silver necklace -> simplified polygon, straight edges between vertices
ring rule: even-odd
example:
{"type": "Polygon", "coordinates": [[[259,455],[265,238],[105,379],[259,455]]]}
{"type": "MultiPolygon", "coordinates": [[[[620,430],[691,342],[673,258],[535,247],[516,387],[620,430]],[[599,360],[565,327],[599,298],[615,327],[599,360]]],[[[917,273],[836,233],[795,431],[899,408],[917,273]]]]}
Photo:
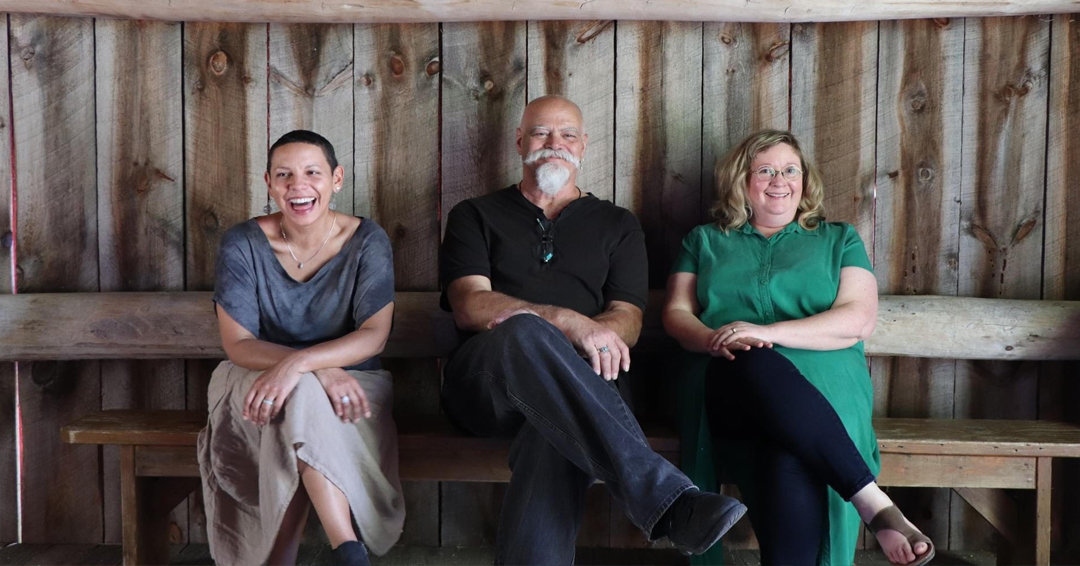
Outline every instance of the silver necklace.
{"type": "Polygon", "coordinates": [[[324,240],[317,250],[309,257],[302,261],[297,258],[293,251],[283,228],[283,224],[279,221],[279,227],[282,236],[287,246],[289,252],[292,259],[298,263],[298,268],[303,269],[305,263],[315,258],[321,251],[329,239],[336,225],[336,221],[337,215],[334,213],[333,223],[324,240]]]}

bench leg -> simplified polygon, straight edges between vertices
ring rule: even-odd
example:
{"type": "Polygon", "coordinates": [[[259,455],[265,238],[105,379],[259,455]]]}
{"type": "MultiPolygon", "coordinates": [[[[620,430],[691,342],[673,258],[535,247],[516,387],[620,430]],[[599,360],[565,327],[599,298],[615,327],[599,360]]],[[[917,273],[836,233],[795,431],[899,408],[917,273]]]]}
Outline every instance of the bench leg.
{"type": "Polygon", "coordinates": [[[122,536],[123,544],[123,562],[124,566],[145,565],[165,565],[170,563],[168,532],[168,513],[200,484],[198,478],[172,478],[140,477],[136,476],[136,446],[120,446],[122,536]]]}
{"type": "Polygon", "coordinates": [[[1046,566],[1050,564],[1051,521],[1051,501],[1052,457],[1039,457],[1037,461],[1036,476],[1036,521],[1035,544],[1035,565],[1040,566],[1046,566]]]}

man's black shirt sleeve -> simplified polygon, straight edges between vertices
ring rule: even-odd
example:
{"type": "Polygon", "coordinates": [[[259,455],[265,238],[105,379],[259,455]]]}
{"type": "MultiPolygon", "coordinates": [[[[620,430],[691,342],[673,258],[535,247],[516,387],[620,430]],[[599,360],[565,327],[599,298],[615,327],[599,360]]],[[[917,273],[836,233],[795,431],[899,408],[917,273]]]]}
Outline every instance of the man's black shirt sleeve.
{"type": "Polygon", "coordinates": [[[451,310],[445,291],[451,282],[462,277],[473,275],[491,277],[490,256],[480,217],[474,205],[468,201],[463,201],[454,207],[448,215],[445,234],[440,253],[440,279],[443,291],[441,298],[441,305],[444,310],[451,310]]]}
{"type": "Polygon", "coordinates": [[[620,225],[621,238],[611,255],[608,275],[603,287],[604,302],[621,301],[633,304],[644,311],[648,295],[648,274],[647,255],[644,234],[636,217],[628,211],[622,210],[623,216],[620,225]]]}

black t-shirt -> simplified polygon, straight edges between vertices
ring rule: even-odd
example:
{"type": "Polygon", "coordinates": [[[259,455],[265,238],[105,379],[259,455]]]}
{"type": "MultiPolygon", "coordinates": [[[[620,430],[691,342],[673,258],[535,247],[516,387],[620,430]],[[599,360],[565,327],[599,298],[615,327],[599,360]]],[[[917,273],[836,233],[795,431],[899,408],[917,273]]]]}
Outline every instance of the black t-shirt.
{"type": "Polygon", "coordinates": [[[589,194],[570,203],[554,221],[547,220],[541,209],[528,201],[515,185],[497,192],[461,202],[449,213],[440,258],[440,272],[443,285],[442,308],[450,310],[445,290],[452,280],[471,275],[483,275],[491,280],[492,290],[532,303],[559,306],[592,317],[603,312],[605,303],[615,300],[628,302],[644,310],[648,294],[647,259],[643,232],[635,216],[627,210],[589,194]],[[543,246],[545,235],[550,239],[551,246],[543,246]],[[547,252],[552,253],[549,262],[542,261],[547,252]]]}

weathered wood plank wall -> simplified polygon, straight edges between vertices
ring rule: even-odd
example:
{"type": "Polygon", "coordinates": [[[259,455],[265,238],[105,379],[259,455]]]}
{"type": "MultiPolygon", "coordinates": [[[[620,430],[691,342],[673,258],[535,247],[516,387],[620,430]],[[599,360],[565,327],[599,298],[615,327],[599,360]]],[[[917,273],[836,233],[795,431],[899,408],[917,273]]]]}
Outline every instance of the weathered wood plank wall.
{"type": "MultiPolygon", "coordinates": [[[[18,536],[18,501],[17,474],[18,456],[16,446],[16,386],[15,363],[0,363],[0,508],[9,510],[0,519],[0,542],[15,541],[18,536]]],[[[7,294],[14,292],[13,263],[12,202],[12,160],[4,158],[11,155],[11,135],[10,103],[4,101],[0,94],[0,292],[7,294]]],[[[0,20],[0,54],[8,54],[8,18],[5,14],[0,20]]],[[[0,73],[0,93],[9,92],[9,73],[0,73]]]]}
{"type": "MultiPolygon", "coordinates": [[[[1080,192],[1073,181],[1080,158],[1080,97],[1069,87],[1080,72],[1080,28],[1066,14],[1051,21],[1037,17],[808,24],[763,24],[594,21],[347,25],[156,23],[13,16],[0,44],[12,71],[0,78],[0,235],[8,229],[11,174],[18,187],[18,291],[212,289],[218,240],[227,227],[259,213],[267,202],[263,177],[267,145],[293,127],[313,128],[330,137],[348,174],[337,209],[374,218],[388,231],[395,248],[395,273],[399,290],[437,290],[437,246],[448,211],[461,200],[508,186],[521,175],[514,130],[526,101],[546,93],[565,93],[584,108],[590,140],[580,185],[637,213],[647,233],[651,284],[661,288],[685,231],[708,218],[714,162],[749,132],[765,127],[792,128],[825,174],[830,218],[855,224],[874,260],[882,292],[1080,299],[1080,192]]],[[[21,364],[20,369],[25,446],[24,541],[117,541],[116,455],[60,444],[57,431],[67,419],[103,407],[203,407],[212,362],[21,364]]],[[[877,359],[872,367],[878,413],[896,416],[1077,417],[1075,366],[877,359]]],[[[411,483],[405,487],[410,513],[403,542],[419,545],[492,545],[504,485],[411,483]]],[[[989,526],[948,490],[896,490],[914,520],[945,547],[993,548],[989,526]]],[[[438,413],[438,361],[393,362],[399,414],[438,413]]],[[[601,488],[594,488],[580,538],[583,545],[640,546],[644,542],[601,488]]],[[[0,507],[15,508],[13,370],[0,366],[0,507]]],[[[177,540],[205,541],[205,520],[198,497],[173,513],[177,540]]],[[[1076,506],[1059,504],[1055,518],[1059,533],[1080,534],[1076,506]]],[[[1076,483],[1059,479],[1058,502],[1077,501],[1076,483]]],[[[11,292],[10,259],[0,260],[0,292],[11,292]]],[[[0,542],[15,539],[14,519],[0,515],[0,542]]],[[[1076,478],[1080,466],[1062,465],[1059,477],[1076,478]]],[[[750,532],[740,532],[732,543],[754,544],[750,532]]]]}

